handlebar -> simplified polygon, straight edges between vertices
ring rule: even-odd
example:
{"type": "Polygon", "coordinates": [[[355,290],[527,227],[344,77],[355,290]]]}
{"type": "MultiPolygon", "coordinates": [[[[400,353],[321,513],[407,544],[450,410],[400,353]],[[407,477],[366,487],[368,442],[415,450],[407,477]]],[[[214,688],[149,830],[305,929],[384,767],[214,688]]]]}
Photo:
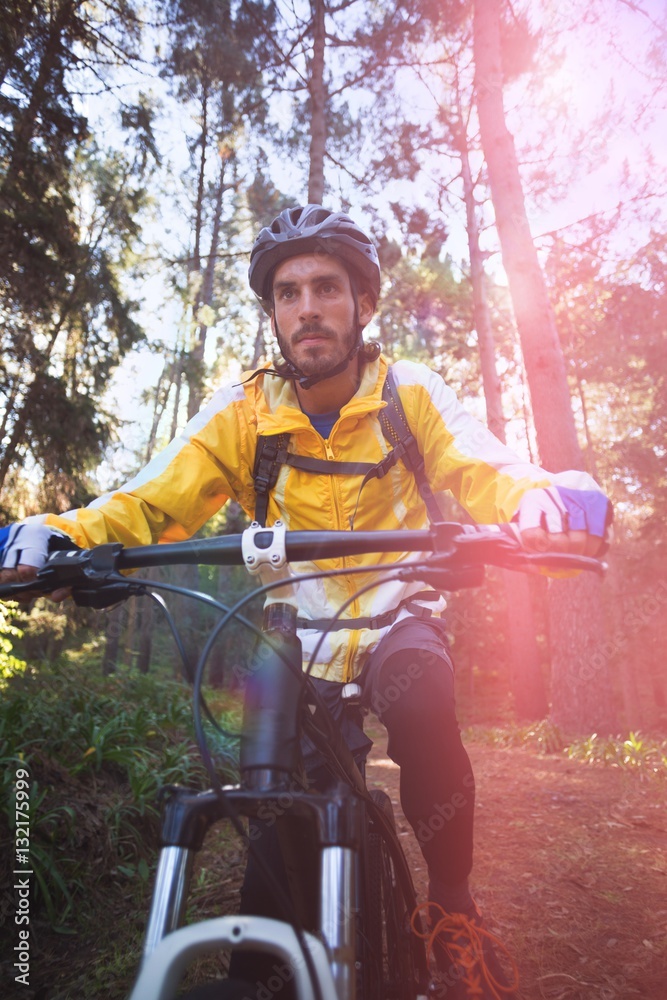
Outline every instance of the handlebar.
{"type": "Polygon", "coordinates": [[[174,543],[125,548],[119,543],[104,544],[91,549],[75,549],[53,553],[33,581],[0,585],[0,600],[11,600],[26,592],[48,593],[56,589],[71,588],[76,602],[89,606],[106,606],[140,591],[141,587],[119,574],[124,571],[172,565],[245,565],[253,572],[252,561],[280,565],[286,562],[307,562],[364,554],[395,552],[414,552],[424,556],[417,567],[414,562],[405,566],[406,578],[423,580],[451,590],[481,583],[481,576],[469,572],[489,564],[518,570],[537,565],[555,571],[586,570],[605,575],[606,564],[594,558],[566,553],[530,553],[522,548],[510,525],[475,526],[446,522],[424,530],[344,531],[286,531],[279,522],[268,529],[255,524],[242,533],[174,543]],[[103,590],[105,599],[103,603],[95,602],[91,592],[103,590]]]}

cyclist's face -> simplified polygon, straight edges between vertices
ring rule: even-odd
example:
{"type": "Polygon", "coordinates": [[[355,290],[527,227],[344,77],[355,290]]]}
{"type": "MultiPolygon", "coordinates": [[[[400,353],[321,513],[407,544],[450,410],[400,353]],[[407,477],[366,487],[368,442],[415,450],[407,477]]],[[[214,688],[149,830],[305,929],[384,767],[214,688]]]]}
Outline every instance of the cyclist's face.
{"type": "MultiPolygon", "coordinates": [[[[274,334],[279,333],[291,361],[306,374],[311,375],[326,371],[342,360],[356,342],[354,299],[348,274],[343,264],[336,258],[328,254],[304,254],[289,259],[276,267],[273,282],[274,311],[271,318],[274,334]]],[[[360,325],[365,326],[372,318],[372,307],[369,296],[362,292],[358,304],[360,325]]]]}

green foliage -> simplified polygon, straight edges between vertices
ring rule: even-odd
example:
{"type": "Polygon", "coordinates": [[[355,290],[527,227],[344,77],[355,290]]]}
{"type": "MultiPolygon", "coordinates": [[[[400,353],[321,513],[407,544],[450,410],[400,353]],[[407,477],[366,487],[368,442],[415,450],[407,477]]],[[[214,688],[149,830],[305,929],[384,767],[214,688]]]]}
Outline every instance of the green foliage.
{"type": "Polygon", "coordinates": [[[475,727],[474,736],[477,741],[501,748],[524,746],[539,753],[563,753],[570,759],[584,762],[593,765],[611,766],[632,772],[644,777],[651,775],[667,778],[667,740],[652,737],[631,731],[627,737],[602,737],[597,734],[570,742],[555,724],[548,719],[535,724],[523,726],[507,726],[484,729],[475,727]]]}
{"type": "Polygon", "coordinates": [[[643,776],[652,774],[667,778],[667,740],[657,740],[631,731],[626,739],[603,737],[593,734],[588,738],[574,742],[567,749],[567,754],[571,759],[583,761],[590,764],[601,764],[635,772],[643,776]]]}
{"type": "Polygon", "coordinates": [[[26,662],[13,655],[13,639],[20,639],[23,635],[23,631],[14,623],[20,612],[16,604],[0,603],[0,691],[6,684],[8,679],[14,675],[26,669],[26,662]]]}
{"type": "Polygon", "coordinates": [[[107,680],[62,660],[53,666],[10,678],[0,705],[0,759],[2,767],[2,807],[9,834],[14,824],[12,789],[16,766],[26,767],[31,773],[31,859],[38,889],[37,897],[52,924],[69,924],[76,918],[75,902],[85,890],[91,900],[110,873],[128,880],[133,874],[146,879],[155,848],[158,790],[175,782],[202,787],[205,777],[191,736],[191,711],[189,691],[166,678],[127,674],[107,680]]]}
{"type": "Polygon", "coordinates": [[[556,240],[549,259],[547,271],[555,300],[559,332],[585,413],[590,467],[600,475],[616,502],[638,511],[646,537],[660,543],[667,518],[667,470],[665,443],[667,436],[667,305],[664,292],[667,279],[667,236],[659,231],[627,261],[614,270],[605,260],[605,252],[609,237],[601,220],[593,219],[582,234],[580,247],[569,247],[556,240]]]}
{"type": "Polygon", "coordinates": [[[123,0],[111,17],[103,0],[93,4],[70,3],[14,5],[9,19],[12,44],[3,61],[0,112],[0,415],[3,431],[0,453],[0,486],[7,485],[10,470],[29,454],[28,473],[35,464],[43,475],[41,499],[53,507],[69,507],[91,499],[85,475],[99,462],[113,432],[114,420],[101,409],[97,399],[122,356],[137,343],[142,333],[133,316],[136,307],[122,283],[132,264],[130,250],[139,237],[141,213],[146,204],[144,183],[153,161],[152,108],[144,97],[123,109],[120,119],[128,143],[126,150],[103,150],[94,142],[72,92],[98,61],[107,67],[133,61],[138,22],[131,4],[123,0]]]}
{"type": "Polygon", "coordinates": [[[474,731],[475,739],[500,748],[504,748],[524,746],[540,753],[560,753],[566,749],[566,739],[554,723],[547,719],[536,723],[524,725],[510,725],[482,729],[475,727],[474,731]]]}
{"type": "MultiPolygon", "coordinates": [[[[429,250],[430,240],[441,239],[430,226],[418,232],[412,232],[413,248],[396,258],[386,244],[381,245],[381,261],[391,284],[381,302],[379,315],[380,341],[391,356],[403,355],[432,364],[436,368],[448,370],[453,362],[468,360],[473,352],[472,331],[472,302],[469,282],[455,279],[449,258],[442,261],[429,250]]],[[[408,225],[415,221],[412,215],[408,225]]]]}
{"type": "Polygon", "coordinates": [[[234,5],[208,0],[168,0],[166,6],[170,27],[167,51],[161,65],[161,72],[195,128],[185,129],[190,159],[190,170],[184,177],[189,216],[192,220],[191,246],[181,263],[185,266],[171,277],[183,303],[184,325],[187,329],[172,376],[178,388],[185,382],[188,390],[187,414],[190,419],[202,405],[207,372],[206,343],[210,331],[224,315],[226,336],[220,341],[220,353],[230,352],[234,357],[257,353],[247,349],[247,328],[243,320],[247,314],[247,287],[242,268],[234,267],[234,258],[239,256],[239,235],[248,223],[240,212],[240,154],[245,141],[244,129],[249,120],[255,129],[261,130],[267,105],[262,89],[264,68],[268,58],[267,45],[276,11],[272,3],[257,2],[234,5]]]}

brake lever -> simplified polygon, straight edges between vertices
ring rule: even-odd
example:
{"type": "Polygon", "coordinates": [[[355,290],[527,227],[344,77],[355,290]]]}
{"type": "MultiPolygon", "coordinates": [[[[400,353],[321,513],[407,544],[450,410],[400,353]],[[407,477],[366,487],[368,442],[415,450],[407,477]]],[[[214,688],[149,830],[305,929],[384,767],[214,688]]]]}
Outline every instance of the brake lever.
{"type": "Polygon", "coordinates": [[[492,565],[507,569],[521,571],[533,566],[556,570],[588,570],[604,577],[608,565],[598,559],[571,553],[534,553],[526,551],[521,545],[513,531],[500,524],[498,533],[488,537],[472,532],[448,536],[449,550],[436,552],[418,566],[407,568],[401,573],[400,578],[409,581],[418,580],[432,585],[437,590],[455,590],[479,586],[483,583],[486,566],[492,565]]]}
{"type": "Polygon", "coordinates": [[[604,561],[596,558],[570,553],[551,553],[545,554],[524,552],[523,564],[535,565],[549,569],[560,570],[585,570],[594,572],[601,577],[605,576],[609,565],[604,561]]]}
{"type": "Polygon", "coordinates": [[[128,581],[109,583],[96,588],[72,587],[71,596],[77,606],[101,610],[116,605],[133,596],[144,595],[147,591],[145,585],[128,581]]]}
{"type": "Polygon", "coordinates": [[[528,552],[510,534],[494,538],[481,540],[471,535],[461,535],[456,540],[457,547],[462,556],[466,546],[468,551],[465,555],[466,564],[470,566],[471,548],[482,564],[492,565],[511,570],[520,570],[535,566],[539,568],[558,570],[582,570],[594,572],[603,578],[608,568],[606,563],[596,558],[574,553],[538,552],[528,552]]]}
{"type": "Polygon", "coordinates": [[[69,589],[75,603],[80,606],[101,609],[111,606],[134,595],[145,593],[145,586],[126,579],[119,574],[117,566],[123,547],[121,543],[110,543],[90,549],[72,549],[56,551],[51,555],[34,580],[21,585],[11,584],[11,597],[29,591],[47,594],[55,590],[69,589]]]}

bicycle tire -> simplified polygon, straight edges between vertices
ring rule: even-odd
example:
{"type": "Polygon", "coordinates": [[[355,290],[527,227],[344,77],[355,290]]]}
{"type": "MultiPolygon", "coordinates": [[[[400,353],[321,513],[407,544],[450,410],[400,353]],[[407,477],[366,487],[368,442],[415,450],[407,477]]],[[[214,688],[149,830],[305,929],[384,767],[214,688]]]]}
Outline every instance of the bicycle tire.
{"type": "MultiPolygon", "coordinates": [[[[414,1000],[420,991],[419,972],[415,956],[416,942],[410,928],[410,913],[396,873],[394,864],[384,837],[378,827],[370,820],[367,830],[364,881],[366,889],[362,914],[363,949],[366,953],[363,1000],[414,1000]]],[[[396,829],[391,799],[381,789],[371,789],[370,796],[396,829]]]]}

